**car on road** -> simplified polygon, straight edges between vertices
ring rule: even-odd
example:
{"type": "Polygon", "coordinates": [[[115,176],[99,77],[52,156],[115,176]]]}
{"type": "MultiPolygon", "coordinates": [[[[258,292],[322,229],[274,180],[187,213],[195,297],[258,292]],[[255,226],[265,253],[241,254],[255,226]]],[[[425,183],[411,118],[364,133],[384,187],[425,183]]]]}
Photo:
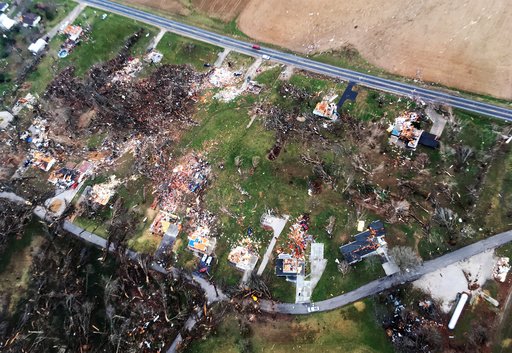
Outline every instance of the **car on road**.
{"type": "Polygon", "coordinates": [[[262,58],[265,60],[270,60],[270,56],[266,55],[262,55],[262,58]]]}
{"type": "Polygon", "coordinates": [[[312,304],[307,308],[309,309],[307,309],[309,313],[316,312],[320,310],[319,306],[317,306],[313,304],[312,304]]]}
{"type": "Polygon", "coordinates": [[[252,49],[259,50],[262,48],[258,45],[257,44],[253,44],[252,47],[252,49]]]}

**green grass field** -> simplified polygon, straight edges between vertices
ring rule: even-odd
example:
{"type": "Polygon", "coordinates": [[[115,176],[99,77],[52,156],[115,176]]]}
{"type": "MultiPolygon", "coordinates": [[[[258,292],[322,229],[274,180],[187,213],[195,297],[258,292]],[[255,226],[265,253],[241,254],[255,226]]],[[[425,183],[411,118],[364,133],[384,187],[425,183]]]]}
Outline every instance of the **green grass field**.
{"type": "Polygon", "coordinates": [[[156,47],[164,56],[162,60],[162,64],[176,64],[180,65],[185,64],[189,64],[196,68],[199,71],[207,71],[210,69],[203,65],[207,63],[211,65],[214,63],[217,58],[217,54],[223,51],[222,48],[184,37],[168,32],[163,37],[156,47]]]}

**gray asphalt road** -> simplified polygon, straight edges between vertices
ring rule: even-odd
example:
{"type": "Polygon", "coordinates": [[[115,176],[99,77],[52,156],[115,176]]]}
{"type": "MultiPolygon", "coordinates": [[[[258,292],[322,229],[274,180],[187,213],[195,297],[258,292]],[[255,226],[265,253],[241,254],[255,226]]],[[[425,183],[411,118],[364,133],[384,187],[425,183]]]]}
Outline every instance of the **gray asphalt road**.
{"type": "MultiPolygon", "coordinates": [[[[371,282],[355,290],[339,296],[330,299],[315,303],[320,309],[320,311],[326,311],[335,309],[357,301],[403,283],[411,282],[426,274],[443,268],[454,263],[458,262],[490,249],[493,249],[512,241],[512,230],[485,239],[457,250],[433,260],[427,261],[417,268],[407,273],[400,274],[400,273],[371,282]]],[[[275,312],[293,314],[308,314],[307,309],[308,305],[284,303],[277,304],[270,301],[260,301],[260,309],[267,312],[275,312]]]]}
{"type": "Polygon", "coordinates": [[[447,104],[451,106],[484,115],[512,122],[512,109],[498,106],[457,96],[452,94],[378,77],[321,63],[292,54],[285,53],[274,49],[261,47],[260,51],[251,48],[251,44],[192,26],[181,23],[156,15],[124,5],[105,0],[83,0],[81,2],[93,7],[116,13],[131,18],[192,38],[230,49],[238,52],[257,57],[264,55],[269,55],[273,61],[293,66],[302,69],[353,82],[360,85],[395,94],[412,98],[420,98],[424,101],[447,104]]]}

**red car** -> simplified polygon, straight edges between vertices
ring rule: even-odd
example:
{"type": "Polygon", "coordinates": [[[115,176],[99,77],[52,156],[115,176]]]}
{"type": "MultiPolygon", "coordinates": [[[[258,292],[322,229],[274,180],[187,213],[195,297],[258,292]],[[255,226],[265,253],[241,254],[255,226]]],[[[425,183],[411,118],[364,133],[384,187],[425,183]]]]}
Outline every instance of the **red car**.
{"type": "Polygon", "coordinates": [[[252,49],[260,50],[261,48],[259,45],[255,44],[253,44],[252,47],[252,49]]]}

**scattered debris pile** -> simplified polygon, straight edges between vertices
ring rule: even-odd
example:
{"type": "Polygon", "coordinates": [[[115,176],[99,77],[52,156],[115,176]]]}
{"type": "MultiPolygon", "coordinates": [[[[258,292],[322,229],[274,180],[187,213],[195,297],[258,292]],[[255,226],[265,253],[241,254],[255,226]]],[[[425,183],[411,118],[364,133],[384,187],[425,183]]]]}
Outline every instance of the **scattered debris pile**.
{"type": "Polygon", "coordinates": [[[196,92],[200,87],[203,75],[196,73],[191,67],[166,65],[160,66],[147,78],[136,80],[131,79],[140,67],[140,60],[129,57],[130,49],[140,37],[140,31],[129,38],[120,53],[113,60],[92,67],[84,81],[74,76],[75,68],[71,66],[61,72],[48,86],[45,96],[50,105],[48,110],[51,123],[57,124],[57,117],[53,112],[65,107],[68,114],[64,124],[68,133],[74,135],[80,134],[79,119],[85,113],[95,110],[95,117],[88,128],[94,131],[103,128],[108,129],[114,137],[125,138],[135,133],[145,136],[154,135],[164,135],[184,124],[194,124],[190,118],[194,105],[196,92]],[[180,126],[173,124],[178,122],[180,126]]]}
{"type": "Polygon", "coordinates": [[[122,180],[117,179],[115,175],[112,175],[109,180],[103,183],[93,185],[93,186],[90,192],[90,199],[92,202],[103,206],[107,204],[114,195],[116,190],[117,186],[121,184],[122,180]]]}
{"type": "Polygon", "coordinates": [[[511,268],[508,257],[500,257],[497,261],[495,266],[493,270],[493,278],[498,281],[503,283],[506,279],[507,275],[511,268]]]}
{"type": "Polygon", "coordinates": [[[156,161],[153,165],[154,172],[150,176],[158,186],[155,191],[156,195],[152,208],[160,208],[160,212],[151,227],[154,233],[165,233],[164,228],[169,229],[169,224],[179,222],[179,214],[183,215],[186,222],[184,229],[188,235],[188,249],[198,254],[211,254],[215,247],[216,239],[211,236],[211,231],[216,218],[202,208],[202,194],[208,182],[208,178],[211,171],[211,167],[202,155],[191,152],[175,162],[170,158],[161,159],[162,165],[156,161]]]}
{"type": "Polygon", "coordinates": [[[401,352],[408,353],[431,353],[435,349],[443,346],[443,339],[440,330],[443,326],[440,322],[442,318],[437,304],[430,299],[419,300],[417,308],[408,308],[401,300],[398,294],[389,294],[384,299],[384,304],[390,311],[390,315],[384,318],[382,322],[383,326],[395,347],[401,352]]]}
{"type": "Polygon", "coordinates": [[[52,157],[43,153],[39,152],[34,152],[31,158],[26,161],[26,165],[25,166],[31,165],[44,171],[47,172],[51,169],[56,162],[56,160],[52,157]]]}
{"type": "Polygon", "coordinates": [[[207,86],[212,87],[223,88],[234,85],[237,82],[236,77],[229,69],[222,67],[218,67],[211,71],[208,78],[208,82],[207,86]]]}
{"type": "Polygon", "coordinates": [[[304,261],[308,245],[313,241],[312,235],[308,234],[309,226],[309,215],[305,214],[298,217],[295,222],[290,228],[290,232],[288,235],[288,240],[287,249],[278,249],[278,253],[282,253],[289,252],[291,257],[292,258],[304,261]]]}
{"type": "Polygon", "coordinates": [[[216,239],[211,237],[210,236],[210,229],[205,226],[197,226],[195,230],[190,233],[188,237],[188,246],[187,244],[188,249],[196,253],[210,255],[213,251],[215,247],[216,243],[216,239]]]}
{"type": "Polygon", "coordinates": [[[178,216],[168,212],[161,210],[154,219],[149,229],[152,234],[159,235],[161,236],[167,233],[170,229],[171,224],[175,223],[179,220],[178,216]]]}
{"type": "Polygon", "coordinates": [[[433,148],[439,148],[439,142],[436,136],[421,129],[422,116],[416,112],[407,112],[396,118],[394,123],[389,126],[387,130],[390,135],[390,143],[403,148],[408,148],[414,150],[417,148],[418,144],[433,148]]]}
{"type": "Polygon", "coordinates": [[[148,52],[144,58],[144,61],[148,63],[152,63],[155,64],[160,63],[163,58],[163,54],[155,50],[151,50],[149,53],[148,52]]]}
{"type": "Polygon", "coordinates": [[[48,124],[47,120],[40,117],[36,117],[33,121],[31,126],[25,131],[20,135],[20,139],[26,142],[31,145],[34,149],[41,150],[47,148],[49,144],[48,137],[48,124]]]}
{"type": "Polygon", "coordinates": [[[126,64],[119,70],[114,73],[112,80],[113,84],[117,82],[122,83],[126,83],[130,81],[134,78],[136,74],[142,70],[143,66],[141,61],[137,58],[129,58],[126,64]]]}
{"type": "Polygon", "coordinates": [[[282,82],[279,88],[279,92],[280,94],[283,98],[287,98],[289,97],[293,99],[296,103],[302,103],[310,99],[312,97],[311,96],[306,89],[298,87],[288,82],[282,82]]]}
{"type": "Polygon", "coordinates": [[[234,265],[238,269],[245,271],[249,271],[254,269],[259,257],[259,248],[258,244],[254,242],[251,238],[247,237],[241,240],[238,245],[233,248],[230,252],[228,256],[228,261],[234,265]]]}
{"type": "Polygon", "coordinates": [[[14,115],[18,115],[22,109],[26,108],[30,110],[33,109],[33,105],[34,105],[36,101],[36,97],[29,93],[24,97],[18,99],[12,109],[13,116],[14,115]]]}
{"type": "Polygon", "coordinates": [[[93,164],[87,161],[82,161],[81,163],[72,168],[63,167],[58,170],[53,171],[50,175],[48,181],[62,189],[66,189],[70,187],[76,188],[91,172],[93,168],[93,164]]]}
{"type": "Polygon", "coordinates": [[[206,160],[199,154],[190,153],[182,158],[176,166],[172,169],[167,178],[159,180],[160,184],[158,191],[157,201],[161,209],[167,212],[176,213],[181,205],[185,204],[188,198],[194,194],[199,195],[207,184],[211,168],[206,160]]]}
{"type": "Polygon", "coordinates": [[[318,103],[313,111],[313,114],[325,118],[335,121],[340,117],[337,111],[337,104],[333,101],[337,98],[338,94],[336,94],[326,96],[318,103]]]}

